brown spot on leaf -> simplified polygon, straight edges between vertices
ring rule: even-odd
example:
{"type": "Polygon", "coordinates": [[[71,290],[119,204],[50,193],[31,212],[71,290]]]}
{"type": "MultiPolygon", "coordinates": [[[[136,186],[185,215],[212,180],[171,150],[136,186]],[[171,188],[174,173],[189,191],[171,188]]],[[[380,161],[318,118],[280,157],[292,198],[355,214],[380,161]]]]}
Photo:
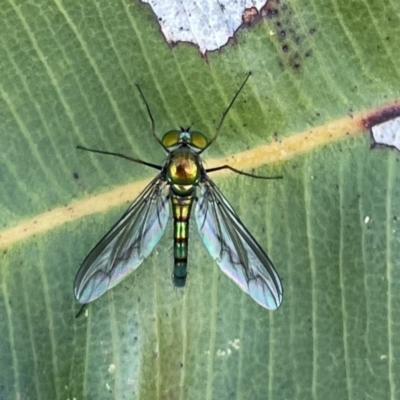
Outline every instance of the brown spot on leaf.
{"type": "Polygon", "coordinates": [[[372,128],[374,126],[398,117],[400,116],[400,105],[393,105],[382,109],[375,113],[363,119],[364,126],[368,129],[372,128]]]}
{"type": "Polygon", "coordinates": [[[242,16],[242,21],[244,25],[250,26],[256,23],[261,17],[258,11],[255,7],[251,7],[251,8],[245,10],[242,16]]]}

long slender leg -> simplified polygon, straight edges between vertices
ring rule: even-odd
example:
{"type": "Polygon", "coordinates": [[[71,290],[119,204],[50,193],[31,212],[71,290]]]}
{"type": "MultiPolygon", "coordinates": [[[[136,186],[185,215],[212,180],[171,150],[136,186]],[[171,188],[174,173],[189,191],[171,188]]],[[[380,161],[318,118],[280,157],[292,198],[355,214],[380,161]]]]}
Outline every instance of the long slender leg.
{"type": "Polygon", "coordinates": [[[200,154],[210,146],[216,139],[219,133],[221,127],[227,114],[234,103],[236,99],[242,90],[251,74],[251,71],[249,71],[244,81],[232,99],[227,108],[223,113],[219,123],[216,129],[216,131],[214,135],[210,140],[207,145],[199,154],[200,154]]]}
{"type": "Polygon", "coordinates": [[[119,157],[130,161],[151,167],[155,169],[160,170],[162,169],[162,166],[161,166],[137,159],[124,155],[120,153],[116,153],[99,150],[86,148],[78,145],[77,148],[83,150],[91,152],[119,157]]]}
{"type": "Polygon", "coordinates": [[[228,169],[238,174],[258,179],[283,179],[283,175],[269,177],[252,174],[241,171],[232,167],[228,165],[225,165],[217,167],[208,169],[206,169],[206,173],[210,173],[225,169],[228,169]]]}
{"type": "Polygon", "coordinates": [[[163,144],[159,137],[157,136],[155,128],[155,122],[150,110],[150,108],[142,91],[139,85],[137,83],[136,86],[144,102],[149,116],[151,121],[151,125],[152,133],[153,136],[166,151],[169,152],[169,151],[163,144]]]}

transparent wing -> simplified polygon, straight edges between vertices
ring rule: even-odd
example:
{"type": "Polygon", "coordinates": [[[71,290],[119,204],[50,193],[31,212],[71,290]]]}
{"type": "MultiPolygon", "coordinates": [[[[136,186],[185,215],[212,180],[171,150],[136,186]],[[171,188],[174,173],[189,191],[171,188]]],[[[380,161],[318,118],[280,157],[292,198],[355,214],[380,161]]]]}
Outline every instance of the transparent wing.
{"type": "Polygon", "coordinates": [[[130,206],[121,218],[92,250],[83,262],[75,278],[74,291],[77,300],[82,303],[87,303],[96,299],[109,289],[115,286],[129,273],[136,269],[151,252],[162,237],[169,217],[169,187],[159,174],[144,190],[140,195],[130,206]]]}
{"type": "Polygon", "coordinates": [[[258,303],[267,309],[274,310],[278,308],[282,301],[282,286],[278,275],[270,259],[243,224],[229,203],[214,183],[207,177],[205,181],[200,184],[200,194],[196,204],[195,217],[199,233],[205,246],[222,271],[236,283],[243,291],[247,293],[258,303]]]}

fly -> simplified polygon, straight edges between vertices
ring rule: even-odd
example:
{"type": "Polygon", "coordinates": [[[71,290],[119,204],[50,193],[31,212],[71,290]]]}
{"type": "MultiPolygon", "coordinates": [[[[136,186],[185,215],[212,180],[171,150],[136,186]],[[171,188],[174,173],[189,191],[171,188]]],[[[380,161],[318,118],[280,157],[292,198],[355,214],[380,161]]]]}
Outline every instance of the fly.
{"type": "Polygon", "coordinates": [[[224,273],[259,304],[267,309],[274,310],[281,305],[283,292],[280,279],[270,259],[243,224],[227,200],[207,174],[224,169],[228,169],[239,174],[264,179],[278,179],[283,177],[260,177],[240,171],[228,165],[207,169],[203,167],[201,155],[216,139],[226,116],[250,76],[250,71],[244,81],[223,113],[214,135],[209,141],[201,132],[185,128],[169,131],[160,139],[156,134],[155,123],[148,104],[141,89],[137,86],[150,118],[152,134],[168,154],[164,165],[160,166],[117,153],[89,149],[79,146],[80,149],[119,157],[157,169],[159,173],[130,206],[120,219],[92,250],[85,259],[76,275],[74,285],[74,293],[78,301],[83,304],[91,302],[116,285],[147,258],[164,234],[169,217],[171,203],[174,222],[174,265],[173,278],[175,286],[181,287],[185,285],[187,274],[188,240],[188,226],[192,208],[200,237],[209,253],[224,273]]]}

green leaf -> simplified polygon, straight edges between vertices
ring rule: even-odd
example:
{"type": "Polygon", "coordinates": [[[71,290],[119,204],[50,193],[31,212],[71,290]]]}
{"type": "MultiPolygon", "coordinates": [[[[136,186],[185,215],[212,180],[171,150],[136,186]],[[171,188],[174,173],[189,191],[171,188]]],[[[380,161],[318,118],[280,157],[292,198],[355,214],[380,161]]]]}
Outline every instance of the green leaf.
{"type": "Polygon", "coordinates": [[[269,4],[279,12],[237,32],[236,42],[202,58],[195,46],[180,43],[170,48],[163,38],[150,8],[138,2],[92,0],[81,2],[40,0],[32,4],[21,0],[4,3],[1,8],[0,63],[1,212],[0,321],[0,399],[320,399],[395,399],[399,390],[400,335],[397,310],[400,306],[399,153],[383,147],[372,149],[362,121],[383,107],[391,107],[398,99],[399,5],[395,2],[362,1],[302,4],[291,2],[269,4]],[[72,291],[74,276],[85,255],[108,230],[155,171],[115,158],[77,151],[77,145],[111,151],[162,164],[165,154],[151,135],[149,116],[134,84],[140,84],[151,107],[159,136],[168,130],[191,125],[211,138],[223,111],[250,69],[253,74],[225,121],[219,137],[205,156],[209,166],[225,158],[237,168],[253,168],[258,175],[284,175],[284,180],[262,182],[235,175],[216,175],[214,179],[244,222],[274,261],[285,287],[282,307],[273,313],[261,308],[224,276],[207,253],[192,225],[190,233],[189,278],[184,290],[172,287],[172,223],[154,252],[137,271],[75,318],[79,308],[72,291]]]}

